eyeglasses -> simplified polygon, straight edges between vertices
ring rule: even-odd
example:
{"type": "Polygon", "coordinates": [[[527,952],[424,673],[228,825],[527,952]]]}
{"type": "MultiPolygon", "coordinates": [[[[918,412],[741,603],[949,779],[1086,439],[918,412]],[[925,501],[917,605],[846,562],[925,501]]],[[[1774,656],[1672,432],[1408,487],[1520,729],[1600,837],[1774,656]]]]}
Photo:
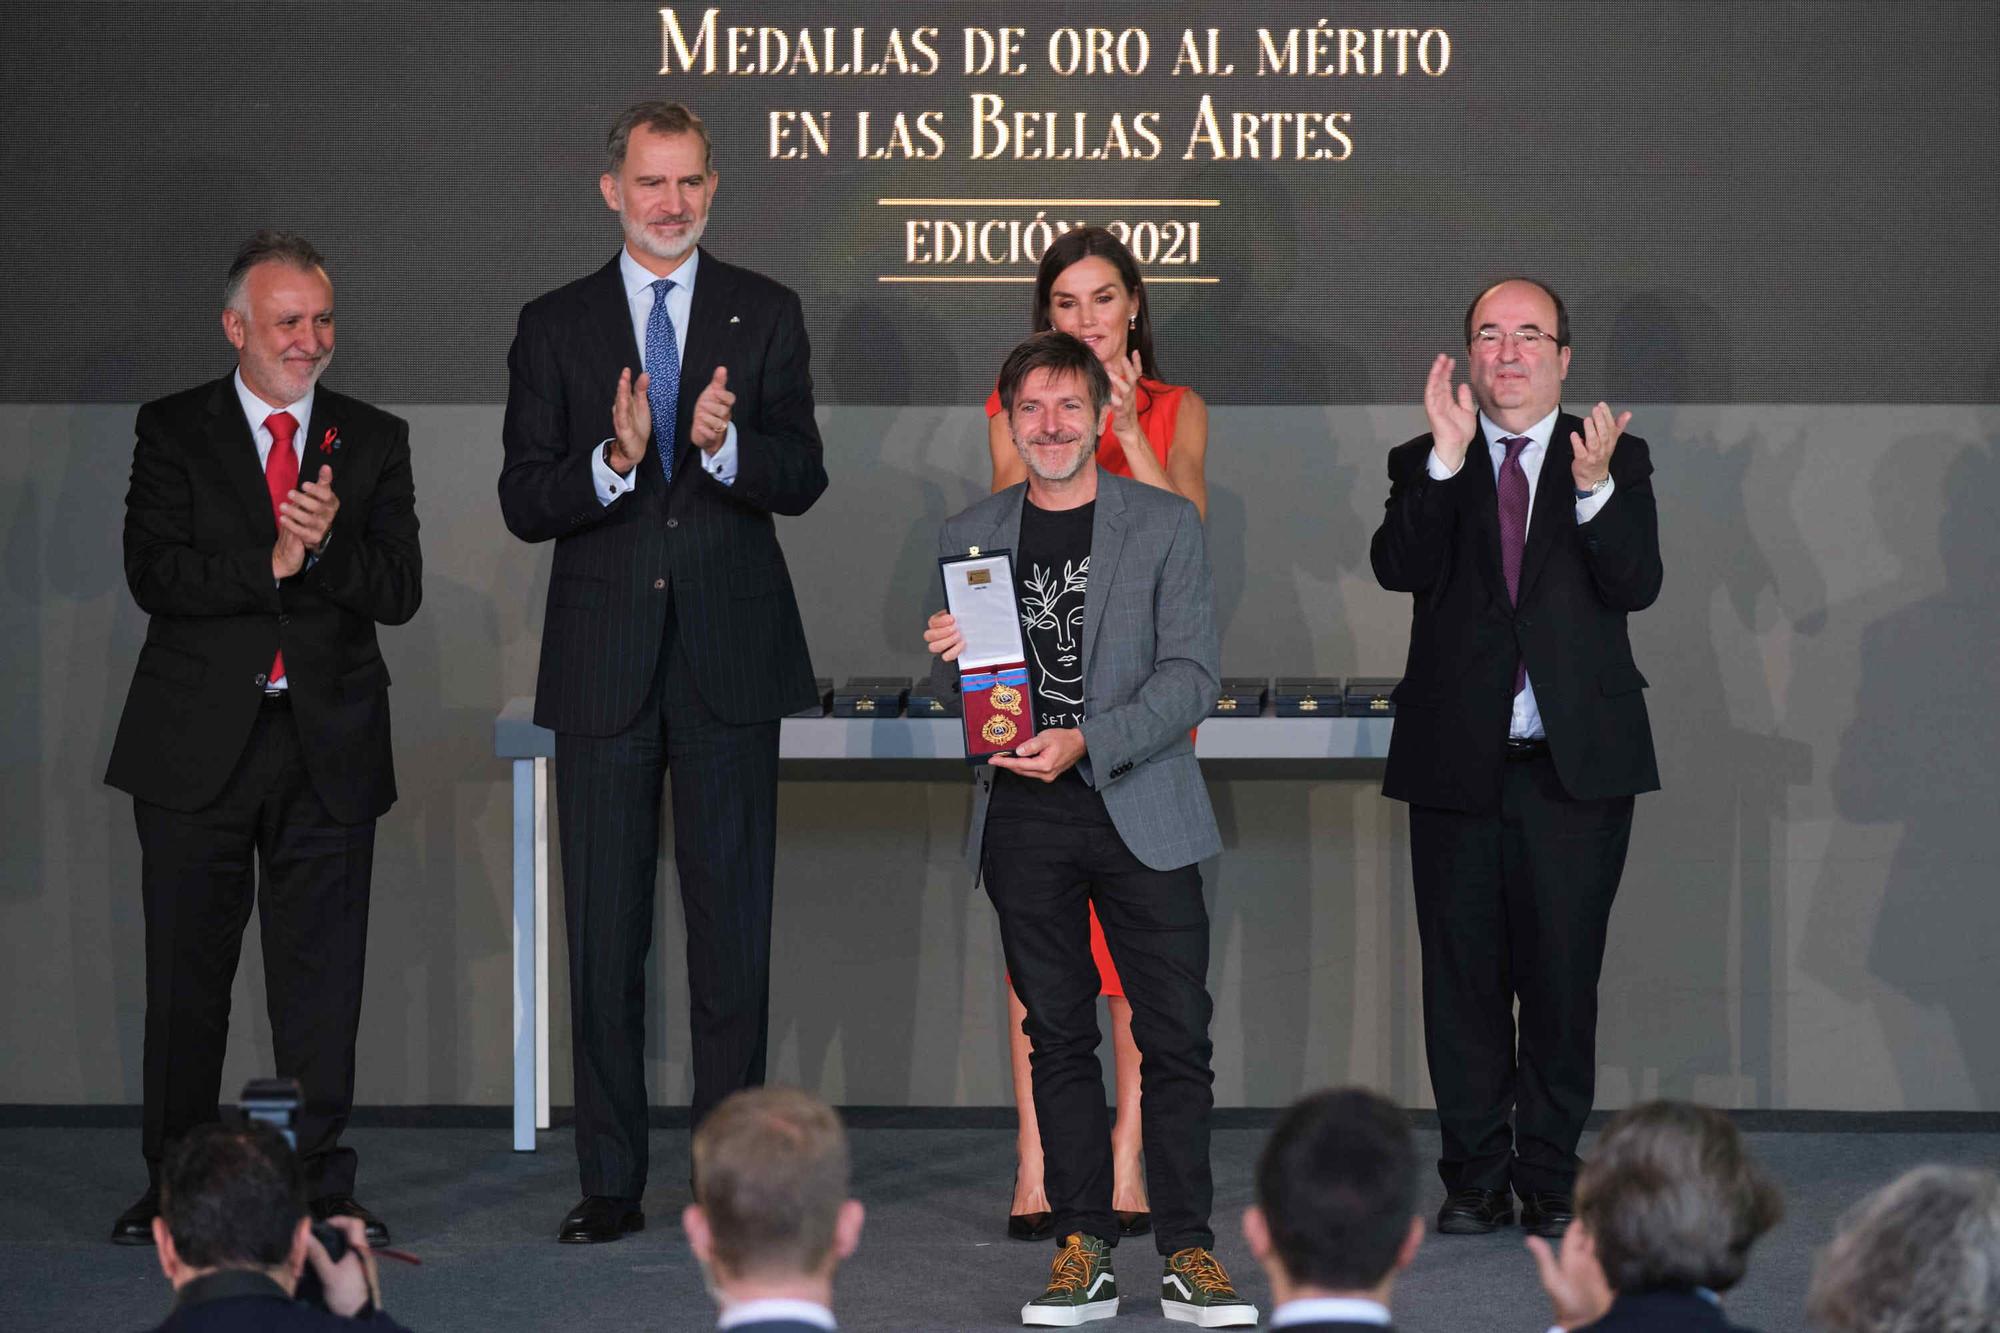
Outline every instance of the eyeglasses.
{"type": "Polygon", "coordinates": [[[1558,345],[1555,335],[1530,327],[1506,332],[1490,328],[1483,328],[1475,332],[1472,339],[1472,345],[1484,351],[1495,351],[1506,341],[1511,339],[1518,350],[1525,352],[1535,352],[1546,346],[1553,347],[1558,345]]]}

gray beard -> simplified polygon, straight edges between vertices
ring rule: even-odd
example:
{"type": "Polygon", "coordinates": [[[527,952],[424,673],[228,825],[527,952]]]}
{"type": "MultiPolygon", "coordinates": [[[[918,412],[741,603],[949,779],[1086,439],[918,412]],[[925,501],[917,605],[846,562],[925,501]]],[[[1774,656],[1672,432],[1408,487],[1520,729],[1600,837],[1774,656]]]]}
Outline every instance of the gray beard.
{"type": "Polygon", "coordinates": [[[627,241],[636,249],[656,259],[668,261],[683,257],[697,245],[705,231],[707,217],[703,218],[688,231],[682,250],[672,253],[666,252],[643,224],[625,213],[621,213],[621,225],[627,241]]]}
{"type": "Polygon", "coordinates": [[[1017,449],[1030,473],[1045,482],[1060,483],[1073,479],[1093,455],[1094,450],[1090,448],[1080,449],[1073,466],[1066,472],[1058,474],[1050,473],[1039,466],[1033,454],[1033,444],[1023,445],[1017,442],[1017,449]]]}

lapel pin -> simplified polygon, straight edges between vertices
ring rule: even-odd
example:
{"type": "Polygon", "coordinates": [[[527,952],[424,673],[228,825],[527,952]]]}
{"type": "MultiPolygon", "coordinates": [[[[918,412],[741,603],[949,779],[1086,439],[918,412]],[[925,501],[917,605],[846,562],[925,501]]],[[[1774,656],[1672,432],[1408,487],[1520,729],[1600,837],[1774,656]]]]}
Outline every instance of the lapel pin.
{"type": "Polygon", "coordinates": [[[341,443],[337,428],[329,428],[325,433],[319,447],[320,451],[324,454],[331,454],[338,450],[341,443]]]}
{"type": "Polygon", "coordinates": [[[740,323],[740,316],[732,315],[729,320],[729,323],[734,324],[740,323]]]}

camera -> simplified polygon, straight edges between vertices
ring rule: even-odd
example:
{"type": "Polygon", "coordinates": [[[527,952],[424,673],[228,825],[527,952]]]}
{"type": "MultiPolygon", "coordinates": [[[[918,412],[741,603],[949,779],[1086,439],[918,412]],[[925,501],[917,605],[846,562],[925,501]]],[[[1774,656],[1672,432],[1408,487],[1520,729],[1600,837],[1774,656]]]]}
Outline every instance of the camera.
{"type": "MultiPolygon", "coordinates": [[[[239,1095],[238,1113],[246,1121],[262,1122],[278,1130],[293,1151],[297,1152],[296,1121],[302,1102],[302,1091],[297,1080],[284,1078],[255,1078],[245,1084],[239,1095]]],[[[346,1235],[326,1222],[314,1221],[311,1225],[312,1233],[326,1250],[331,1261],[337,1264],[347,1256],[349,1249],[346,1235]]],[[[295,1294],[297,1301],[321,1309],[327,1308],[322,1284],[315,1268],[309,1263],[302,1273],[295,1294]]]]}

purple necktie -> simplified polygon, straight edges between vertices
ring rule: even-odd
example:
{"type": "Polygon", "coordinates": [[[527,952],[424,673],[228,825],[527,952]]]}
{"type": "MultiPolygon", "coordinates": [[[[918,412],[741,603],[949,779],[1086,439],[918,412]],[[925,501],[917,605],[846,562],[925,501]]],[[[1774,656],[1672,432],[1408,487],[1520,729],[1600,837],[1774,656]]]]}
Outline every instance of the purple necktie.
{"type": "MultiPolygon", "coordinates": [[[[1522,452],[1531,441],[1528,437],[1510,436],[1500,440],[1506,451],[1497,479],[1499,523],[1503,572],[1511,603],[1517,603],[1529,508],[1529,483],[1520,459],[1522,452]]],[[[1525,685],[1525,662],[1517,659],[1513,692],[1518,695],[1525,685]]]]}

